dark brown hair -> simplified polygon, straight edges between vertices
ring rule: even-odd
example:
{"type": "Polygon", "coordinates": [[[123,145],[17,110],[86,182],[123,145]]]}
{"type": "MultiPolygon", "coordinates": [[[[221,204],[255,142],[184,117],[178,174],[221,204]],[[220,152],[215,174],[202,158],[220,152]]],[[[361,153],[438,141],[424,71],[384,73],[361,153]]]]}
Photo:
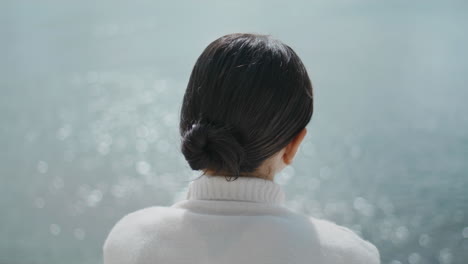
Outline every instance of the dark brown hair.
{"type": "Polygon", "coordinates": [[[313,88],[306,69],[301,60],[291,47],[268,35],[248,33],[235,33],[220,37],[208,45],[197,60],[193,68],[183,99],[180,116],[181,151],[193,170],[208,169],[229,176],[239,177],[241,173],[252,173],[267,159],[289,144],[292,140],[310,121],[313,113],[313,88]]]}

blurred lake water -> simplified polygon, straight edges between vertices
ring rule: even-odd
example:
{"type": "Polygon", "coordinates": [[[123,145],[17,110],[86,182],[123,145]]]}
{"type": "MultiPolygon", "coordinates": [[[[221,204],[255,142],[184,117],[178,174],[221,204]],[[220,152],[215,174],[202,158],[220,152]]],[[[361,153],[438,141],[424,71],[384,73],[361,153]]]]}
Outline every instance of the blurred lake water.
{"type": "Polygon", "coordinates": [[[379,248],[383,264],[468,263],[468,33],[468,3],[464,1],[381,1],[359,0],[303,1],[133,1],[42,1],[0,1],[0,37],[0,147],[0,263],[16,264],[41,263],[101,263],[102,244],[111,227],[126,213],[148,206],[168,206],[184,198],[188,182],[199,174],[190,170],[179,149],[178,116],[184,90],[196,59],[210,42],[223,35],[235,32],[249,32],[270,34],[288,44],[299,54],[307,68],[314,86],[315,110],[304,142],[293,164],[277,175],[276,180],[286,191],[289,209],[330,220],[349,227],[379,248]]]}

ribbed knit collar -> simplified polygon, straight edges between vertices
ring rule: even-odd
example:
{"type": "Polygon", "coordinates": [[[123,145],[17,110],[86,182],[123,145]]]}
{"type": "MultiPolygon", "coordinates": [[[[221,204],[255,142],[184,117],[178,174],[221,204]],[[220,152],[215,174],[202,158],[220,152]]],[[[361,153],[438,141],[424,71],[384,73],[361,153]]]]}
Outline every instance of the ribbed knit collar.
{"type": "Polygon", "coordinates": [[[276,204],[283,204],[285,200],[285,193],[280,185],[272,181],[255,177],[239,177],[235,180],[232,180],[228,182],[224,176],[218,176],[204,175],[189,184],[187,196],[187,200],[226,200],[245,201],[261,203],[276,204]]]}

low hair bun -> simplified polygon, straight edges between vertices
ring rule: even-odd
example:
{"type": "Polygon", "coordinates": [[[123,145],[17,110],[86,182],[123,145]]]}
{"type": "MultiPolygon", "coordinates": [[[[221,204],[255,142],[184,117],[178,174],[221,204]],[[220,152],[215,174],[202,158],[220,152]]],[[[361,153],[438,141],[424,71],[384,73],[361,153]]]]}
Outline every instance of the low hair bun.
{"type": "Polygon", "coordinates": [[[239,173],[240,167],[245,158],[245,150],[240,141],[241,139],[236,130],[231,126],[221,123],[201,123],[199,122],[194,124],[186,132],[182,139],[181,150],[186,159],[193,170],[209,169],[213,169],[217,171],[222,171],[235,172],[239,173]]]}

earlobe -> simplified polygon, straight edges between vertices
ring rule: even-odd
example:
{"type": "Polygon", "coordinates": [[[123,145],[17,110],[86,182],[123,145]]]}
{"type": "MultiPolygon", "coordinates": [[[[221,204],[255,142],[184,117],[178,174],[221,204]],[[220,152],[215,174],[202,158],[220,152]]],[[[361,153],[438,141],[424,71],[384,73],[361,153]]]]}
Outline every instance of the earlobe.
{"type": "Polygon", "coordinates": [[[299,147],[307,132],[306,128],[304,128],[304,129],[300,131],[298,135],[294,138],[286,148],[286,150],[283,156],[283,160],[285,164],[290,165],[299,147]]]}
{"type": "Polygon", "coordinates": [[[287,165],[289,165],[291,163],[289,157],[288,159],[286,152],[283,156],[283,162],[287,165]]]}

